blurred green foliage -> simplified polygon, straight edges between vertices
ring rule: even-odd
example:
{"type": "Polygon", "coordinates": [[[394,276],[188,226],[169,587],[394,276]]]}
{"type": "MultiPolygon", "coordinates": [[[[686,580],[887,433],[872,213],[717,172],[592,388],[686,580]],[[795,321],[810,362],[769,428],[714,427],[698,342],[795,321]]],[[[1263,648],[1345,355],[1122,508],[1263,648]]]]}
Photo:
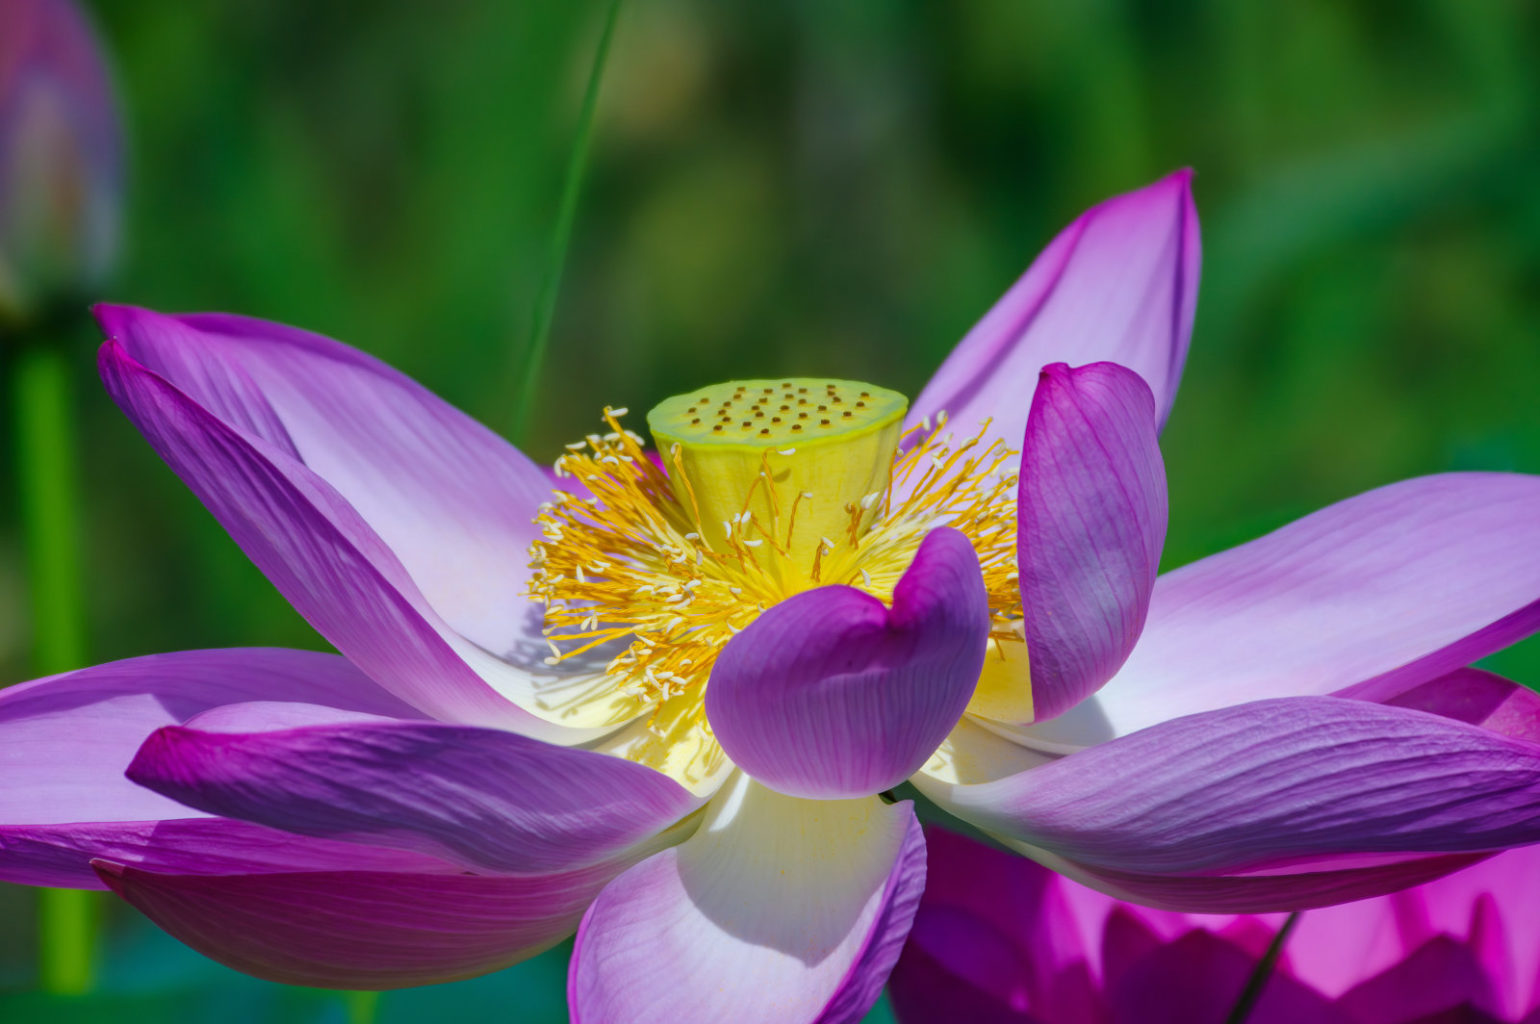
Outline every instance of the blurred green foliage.
{"type": "MultiPolygon", "coordinates": [[[[605,402],[641,411],[668,394],[732,376],[835,375],[868,379],[914,394],[945,353],[1060,227],[1088,204],[1191,164],[1207,249],[1196,333],[1180,400],[1164,439],[1174,509],[1165,563],[1172,567],[1264,531],[1320,505],[1401,477],[1465,467],[1540,472],[1540,8],[1520,0],[1297,0],[1293,3],[1005,0],[791,3],[631,0],[619,23],[529,447],[542,460],[594,427],[605,402]]],[[[416,4],[139,0],[96,10],[117,61],[133,148],[124,270],[108,298],[166,309],[227,309],[308,326],[372,351],[491,424],[507,426],[582,89],[604,6],[601,0],[416,4]]],[[[181,647],[319,643],[112,407],[93,380],[92,330],[82,311],[76,336],[94,661],[181,647]]],[[[110,1007],[148,1019],[345,1020],[339,999],[236,979],[118,913],[105,995],[69,1011],[86,1020],[110,1007]]],[[[383,997],[381,1021],[529,1005],[529,1020],[562,1017],[558,954],[488,980],[383,997]]],[[[12,505],[0,517],[0,681],[25,677],[27,628],[12,505]]],[[[0,929],[0,986],[24,990],[31,970],[27,928],[0,929]]],[[[1540,683],[1540,646],[1532,641],[1492,660],[1509,675],[1540,683]]],[[[73,1019],[24,993],[0,998],[0,1017],[73,1019]]],[[[0,910],[18,921],[26,894],[7,889],[0,910]]]]}

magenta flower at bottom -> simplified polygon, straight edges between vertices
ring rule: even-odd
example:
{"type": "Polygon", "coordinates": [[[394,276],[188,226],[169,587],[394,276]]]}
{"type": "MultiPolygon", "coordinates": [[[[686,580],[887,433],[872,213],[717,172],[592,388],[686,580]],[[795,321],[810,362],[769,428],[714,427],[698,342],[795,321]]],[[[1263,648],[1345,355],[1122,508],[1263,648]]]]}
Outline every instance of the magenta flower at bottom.
{"type": "Polygon", "coordinates": [[[102,308],[101,374],[113,399],[283,595],[341,655],[247,649],[154,655],[44,679],[0,693],[0,878],[32,884],[109,887],[190,946],[257,976],[304,984],[381,989],[471,976],[513,963],[576,933],[568,997],[581,1023],[854,1021],[878,997],[925,886],[924,839],[911,803],[887,792],[904,781],[1027,854],[1142,899],[1189,907],[1294,908],[1384,892],[1448,872],[1494,849],[1540,841],[1540,754],[1523,689],[1463,666],[1534,631],[1540,618],[1540,477],[1460,473],[1408,481],[1345,501],[1251,543],[1156,579],[1168,509],[1157,433],[1173,401],[1195,309],[1199,245],[1186,173],[1091,209],[1063,232],[955,350],[915,401],[871,384],[802,378],[734,382],[680,393],[648,414],[651,446],[612,410],[549,471],[396,371],[330,338],[249,318],[102,308]]]}
{"type": "Polygon", "coordinates": [[[1305,912],[1280,940],[1285,915],[1223,916],[1158,911],[1113,899],[1020,858],[943,830],[928,828],[929,877],[915,922],[889,986],[899,1024],[1227,1024],[1249,985],[1255,986],[1245,1024],[1529,1024],[1540,1019],[1540,851],[1536,848],[1507,852],[1441,879],[1387,896],[1305,912]],[[1275,942],[1279,944],[1270,972],[1263,962],[1275,942]]]}

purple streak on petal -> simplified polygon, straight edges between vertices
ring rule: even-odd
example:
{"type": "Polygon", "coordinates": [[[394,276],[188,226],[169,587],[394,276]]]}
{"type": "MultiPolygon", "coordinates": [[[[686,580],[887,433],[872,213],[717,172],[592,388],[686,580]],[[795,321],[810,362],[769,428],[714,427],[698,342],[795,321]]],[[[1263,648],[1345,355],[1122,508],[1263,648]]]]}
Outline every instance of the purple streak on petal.
{"type": "Polygon", "coordinates": [[[670,778],[642,765],[592,752],[553,746],[509,732],[435,723],[363,723],[241,734],[172,727],[153,733],[127,770],[131,780],[196,808],[305,835],[359,841],[446,857],[474,868],[516,872],[565,870],[609,858],[665,829],[698,806],[698,801],[670,778]]]}
{"type": "Polygon", "coordinates": [[[923,835],[908,803],[885,805],[872,796],[858,801],[807,801],[779,795],[741,776],[716,799],[700,831],[679,847],[657,854],[618,877],[595,901],[580,926],[569,976],[569,1002],[576,1024],[671,1024],[676,1021],[730,1020],[743,1024],[799,1020],[830,1024],[859,1020],[876,998],[908,931],[925,877],[923,835]]]}
{"type": "Polygon", "coordinates": [[[1029,396],[1043,366],[1060,361],[1078,364],[1107,360],[1127,366],[1145,379],[1154,393],[1160,423],[1168,416],[1182,371],[1192,328],[1200,265],[1199,229],[1190,187],[1191,172],[1184,169],[1136,192],[1116,197],[1090,209],[1053,240],[1022,277],[957,346],[911,407],[910,426],[945,409],[954,425],[970,432],[978,422],[993,417],[990,433],[1015,449],[1026,427],[1029,396]]]}
{"type": "Polygon", "coordinates": [[[1174,912],[1210,914],[1261,914],[1329,906],[1368,898],[1428,882],[1482,861],[1488,854],[1428,855],[1371,866],[1268,874],[1165,875],[1086,867],[1023,844],[1022,852],[1083,885],[1142,906],[1174,912]]]}
{"type": "MultiPolygon", "coordinates": [[[[99,889],[105,887],[89,863],[99,858],[152,871],[193,874],[259,873],[334,870],[383,870],[422,873],[461,873],[462,866],[413,852],[298,836],[242,821],[213,817],[189,817],[158,820],[83,822],[48,825],[0,825],[0,880],[27,885],[99,889]]],[[[182,808],[189,816],[198,813],[182,808]]]]}
{"type": "Polygon", "coordinates": [[[467,978],[496,970],[540,952],[572,933],[585,907],[621,866],[608,862],[565,872],[530,876],[434,875],[369,871],[331,871],[277,874],[189,875],[158,873],[98,860],[101,875],[116,892],[177,939],[221,963],[268,980],[290,984],[353,989],[391,989],[467,978]]]}
{"type": "Polygon", "coordinates": [[[998,781],[952,788],[946,808],[973,823],[1092,869],[1170,875],[1274,874],[1284,865],[1391,867],[1408,854],[1475,853],[1540,841],[1540,745],[1419,711],[1328,697],[1304,697],[1255,702],[1173,720],[998,781]]]}
{"type": "Polygon", "coordinates": [[[97,884],[86,862],[100,844],[123,843],[136,847],[161,818],[199,818],[199,813],[129,782],[123,774],[145,737],[159,727],[178,723],[225,704],[255,700],[305,702],[313,715],[414,717],[419,714],[374,684],[348,662],[334,655],[279,649],[230,649],[156,655],[96,666],[0,690],[0,877],[23,882],[40,871],[59,884],[97,884]]]}
{"type": "Polygon", "coordinates": [[[986,651],[990,623],[987,600],[976,554],[962,532],[943,527],[930,532],[895,589],[891,612],[880,600],[849,586],[825,586],[793,596],[769,609],[726,645],[714,664],[705,698],[706,713],[717,738],[733,762],[761,782],[788,795],[819,799],[846,798],[877,793],[900,783],[924,763],[959,720],[976,685],[986,651]]]}
{"type": "Polygon", "coordinates": [[[1122,670],[1096,696],[1119,735],[1169,718],[1265,697],[1400,690],[1453,671],[1533,632],[1540,624],[1540,477],[1491,473],[1456,473],[1405,481],[1345,500],[1247,544],[1162,576],[1156,586],[1145,631],[1122,670]]]}
{"type": "MultiPolygon", "coordinates": [[[[252,388],[237,393],[246,404],[224,410],[243,430],[211,414],[163,378],[138,363],[115,337],[102,345],[100,369],[110,392],[163,456],[288,599],[334,645],[383,686],[435,717],[505,726],[558,741],[575,732],[525,713],[494,690],[473,665],[499,678],[517,672],[451,630],[428,603],[396,554],[331,484],[293,456],[291,441],[266,439],[280,428],[260,421],[275,414],[252,388]]],[[[126,331],[113,309],[101,314],[111,330],[126,331]]],[[[166,324],[198,337],[175,321],[147,314],[158,328],[166,324]]],[[[219,378],[220,388],[234,388],[234,382],[219,378]]]]}
{"type": "Polygon", "coordinates": [[[1164,469],[1158,445],[1154,403],[1148,386],[1133,372],[1109,362],[1072,369],[1058,363],[1045,369],[1034,397],[1023,444],[1018,511],[1018,545],[1021,587],[1035,717],[1040,721],[1060,714],[1096,690],[1123,664],[1143,628],[1166,531],[1167,499],[1164,469]]]}
{"type": "Polygon", "coordinates": [[[1382,701],[1528,634],[1540,620],[1540,557],[1533,554],[1540,532],[1533,519],[1540,504],[1540,478],[1500,474],[1452,474],[1401,483],[1343,502],[1256,541],[1166,576],[1157,587],[1150,623],[1128,666],[1099,696],[1126,728],[1151,716],[1157,689],[1165,705],[1184,709],[1268,693],[1336,691],[1346,696],[1382,701]],[[1183,687],[1165,691],[1180,676],[1183,687]]]}
{"type": "MultiPolygon", "coordinates": [[[[1193,930],[1175,941],[1162,945],[1127,971],[1109,991],[1112,1024],[1225,1024],[1258,964],[1256,958],[1226,939],[1207,930],[1193,930]]],[[[1354,1019],[1340,1014],[1325,998],[1291,978],[1275,974],[1268,979],[1246,1021],[1250,1024],[1355,1024],[1354,1019]]]]}

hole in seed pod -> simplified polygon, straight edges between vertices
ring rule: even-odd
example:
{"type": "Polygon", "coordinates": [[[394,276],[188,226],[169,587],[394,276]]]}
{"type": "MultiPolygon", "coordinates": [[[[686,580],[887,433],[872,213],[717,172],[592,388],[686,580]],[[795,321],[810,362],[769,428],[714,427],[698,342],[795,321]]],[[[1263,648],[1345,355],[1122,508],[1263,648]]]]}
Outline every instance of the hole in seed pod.
{"type": "Polygon", "coordinates": [[[795,423],[791,425],[791,430],[794,432],[801,432],[803,428],[800,423],[795,423]]]}
{"type": "Polygon", "coordinates": [[[820,421],[821,425],[825,426],[829,426],[831,421],[827,419],[821,419],[820,421]]]}

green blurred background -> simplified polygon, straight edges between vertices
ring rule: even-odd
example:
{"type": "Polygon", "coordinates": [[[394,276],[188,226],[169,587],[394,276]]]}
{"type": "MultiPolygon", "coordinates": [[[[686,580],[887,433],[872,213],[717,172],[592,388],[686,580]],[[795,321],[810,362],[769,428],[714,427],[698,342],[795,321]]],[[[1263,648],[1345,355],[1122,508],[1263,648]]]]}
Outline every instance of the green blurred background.
{"type": "MultiPolygon", "coordinates": [[[[1428,0],[1156,3],[1151,0],[783,3],[626,0],[603,85],[592,154],[527,447],[540,460],[595,427],[604,403],[642,410],[666,395],[732,376],[831,375],[867,379],[915,394],[945,353],[1059,228],[1090,204],[1187,164],[1194,167],[1206,255],[1192,356],[1163,445],[1173,493],[1168,568],[1250,537],[1320,505],[1401,477],[1464,467],[1540,472],[1540,8],[1520,0],[1428,0]]],[[[327,332],[384,358],[494,426],[508,427],[582,93],[606,6],[600,0],[454,3],[139,0],[94,8],[117,68],[133,153],[124,263],[106,297],[171,310],[224,309],[327,332]]],[[[92,661],[191,646],[320,644],[109,403],[94,380],[92,331],[83,311],[76,337],[92,661]]],[[[0,1019],[345,1020],[368,1009],[384,1021],[495,1013],[512,1020],[564,1020],[561,951],[490,979],[385,996],[374,1007],[243,979],[191,955],[121,908],[112,912],[100,995],[63,1004],[29,992],[35,967],[29,891],[0,888],[0,1019]]],[[[0,682],[27,677],[29,631],[14,501],[0,505],[0,682]]],[[[1532,641],[1491,660],[1509,676],[1540,683],[1540,645],[1532,641]]]]}

